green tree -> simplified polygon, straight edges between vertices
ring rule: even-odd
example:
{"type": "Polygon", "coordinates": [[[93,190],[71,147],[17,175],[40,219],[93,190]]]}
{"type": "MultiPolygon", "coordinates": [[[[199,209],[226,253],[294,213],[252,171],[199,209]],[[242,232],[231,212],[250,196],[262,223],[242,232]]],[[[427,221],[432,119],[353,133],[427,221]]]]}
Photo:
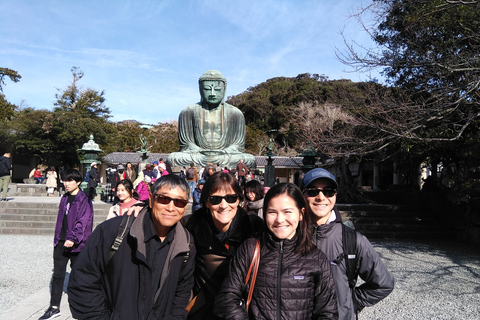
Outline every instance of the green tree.
{"type": "Polygon", "coordinates": [[[5,97],[1,92],[0,94],[0,123],[4,123],[12,118],[17,108],[17,106],[8,102],[5,98],[5,97]]]}
{"type": "Polygon", "coordinates": [[[178,121],[173,121],[171,122],[159,123],[153,127],[150,131],[150,138],[149,142],[152,147],[150,152],[165,153],[177,152],[180,148],[178,138],[178,121]]]}
{"type": "Polygon", "coordinates": [[[114,123],[109,122],[106,127],[107,139],[105,145],[102,145],[102,148],[105,154],[113,152],[134,152],[138,151],[140,143],[139,138],[143,131],[143,129],[139,127],[139,124],[130,122],[114,123]]]}
{"type": "Polygon", "coordinates": [[[20,81],[21,77],[18,73],[17,71],[11,69],[0,67],[0,92],[3,92],[3,87],[5,84],[4,80],[6,77],[10,78],[11,81],[16,82],[20,81]]]}
{"type": "MultiPolygon", "coordinates": [[[[480,1],[428,0],[415,1],[401,0],[373,1],[369,6],[360,9],[354,16],[371,36],[377,46],[373,48],[363,48],[347,41],[346,51],[338,53],[339,59],[357,71],[381,68],[388,84],[399,89],[385,99],[384,92],[388,90],[392,93],[395,89],[386,89],[382,93],[373,94],[369,107],[371,116],[362,123],[373,131],[380,132],[384,150],[391,154],[398,151],[419,155],[417,161],[430,160],[434,168],[438,162],[449,167],[464,167],[457,171],[457,179],[454,185],[475,186],[474,180],[479,178],[479,164],[478,153],[474,152],[467,157],[463,150],[474,150],[471,145],[478,137],[480,110],[480,99],[478,87],[480,68],[478,57],[480,46],[480,1]],[[459,174],[467,170],[470,174],[459,174]]],[[[472,186],[467,193],[470,197],[461,197],[449,191],[453,198],[468,200],[480,191],[472,186]]]]}
{"type": "Polygon", "coordinates": [[[9,125],[14,145],[19,154],[39,156],[45,164],[60,165],[67,167],[72,167],[79,164],[79,157],[77,152],[93,133],[96,142],[101,146],[107,141],[109,109],[104,106],[104,92],[100,93],[92,89],[83,90],[78,86],[78,82],[83,76],[83,72],[73,66],[72,71],[73,80],[71,84],[63,91],[56,95],[57,100],[54,105],[56,106],[53,112],[45,110],[35,110],[28,108],[17,112],[9,125]]]}
{"type": "Polygon", "coordinates": [[[44,163],[56,163],[53,159],[57,150],[54,141],[51,136],[47,126],[45,124],[49,122],[52,117],[52,112],[47,110],[35,110],[32,108],[26,108],[19,111],[17,111],[11,121],[6,124],[11,133],[10,140],[12,141],[16,151],[19,155],[32,156],[37,156],[44,163]]]}

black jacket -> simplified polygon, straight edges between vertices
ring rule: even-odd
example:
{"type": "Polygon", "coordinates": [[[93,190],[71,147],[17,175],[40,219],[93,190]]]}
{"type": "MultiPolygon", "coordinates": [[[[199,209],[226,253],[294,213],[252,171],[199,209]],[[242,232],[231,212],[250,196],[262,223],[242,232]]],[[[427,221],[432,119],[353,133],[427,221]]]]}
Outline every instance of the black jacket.
{"type": "Polygon", "coordinates": [[[220,289],[224,279],[227,275],[230,262],[239,246],[248,238],[253,237],[259,237],[263,228],[263,220],[257,216],[249,215],[240,207],[239,207],[229,232],[230,232],[225,241],[221,242],[217,237],[211,214],[207,208],[202,207],[189,217],[186,227],[192,234],[195,240],[195,245],[197,250],[195,272],[194,296],[198,295],[195,305],[189,313],[188,319],[216,319],[213,315],[213,308],[214,298],[220,289]]]}
{"type": "Polygon", "coordinates": [[[149,265],[146,255],[146,247],[143,236],[144,220],[150,219],[149,212],[142,211],[133,224],[128,235],[124,240],[117,251],[109,261],[110,248],[116,236],[122,217],[108,220],[98,226],[93,233],[76,261],[71,274],[68,287],[68,298],[73,317],[77,319],[124,319],[128,320],[141,319],[185,319],[187,313],[185,309],[188,304],[193,284],[193,278],[195,249],[191,235],[179,223],[169,232],[175,232],[173,241],[170,245],[166,261],[164,265],[157,298],[153,297],[152,279],[152,269],[156,267],[149,265]]]}
{"type": "Polygon", "coordinates": [[[239,249],[231,264],[229,273],[216,299],[215,308],[215,314],[225,319],[338,319],[337,305],[334,282],[329,263],[325,255],[318,249],[306,255],[302,256],[294,251],[296,239],[276,240],[267,232],[265,243],[261,248],[260,264],[248,317],[245,307],[241,304],[242,298],[247,296],[249,286],[244,285],[248,269],[252,259],[256,243],[253,239],[246,241],[239,249]]]}
{"type": "Polygon", "coordinates": [[[90,171],[89,172],[89,176],[88,187],[93,188],[97,187],[98,184],[100,179],[99,176],[97,169],[95,167],[91,167],[90,171]]]}
{"type": "Polygon", "coordinates": [[[1,156],[0,159],[0,177],[6,176],[10,175],[11,165],[10,160],[9,158],[5,156],[1,156]]]}

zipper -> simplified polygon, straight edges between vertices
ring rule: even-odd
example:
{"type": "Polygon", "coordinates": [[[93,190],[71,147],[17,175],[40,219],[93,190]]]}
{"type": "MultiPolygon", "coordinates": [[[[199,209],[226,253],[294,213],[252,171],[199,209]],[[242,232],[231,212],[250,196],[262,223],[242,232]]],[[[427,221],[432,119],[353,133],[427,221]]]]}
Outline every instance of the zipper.
{"type": "Polygon", "coordinates": [[[277,270],[277,315],[276,319],[281,319],[281,311],[280,307],[281,303],[281,269],[283,257],[283,247],[284,241],[282,240],[280,241],[279,256],[277,270]]]}

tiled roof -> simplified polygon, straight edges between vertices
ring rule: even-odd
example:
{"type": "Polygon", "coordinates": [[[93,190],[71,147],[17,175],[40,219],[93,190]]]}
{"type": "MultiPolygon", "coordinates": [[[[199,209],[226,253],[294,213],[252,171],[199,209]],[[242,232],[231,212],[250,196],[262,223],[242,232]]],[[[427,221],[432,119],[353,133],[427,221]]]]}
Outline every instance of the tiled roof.
{"type": "MultiPolygon", "coordinates": [[[[135,164],[139,163],[142,161],[141,157],[142,153],[132,152],[115,152],[107,155],[103,157],[104,162],[112,165],[125,164],[128,162],[135,164]]],[[[152,163],[162,158],[163,158],[165,162],[168,157],[169,153],[148,153],[148,163],[152,163]]]]}
{"type": "MultiPolygon", "coordinates": [[[[141,154],[136,152],[115,152],[107,155],[102,159],[108,163],[113,165],[124,164],[128,162],[135,164],[141,162],[141,154]]],[[[273,161],[273,165],[278,168],[296,168],[300,169],[303,165],[303,157],[295,157],[277,156],[272,157],[273,161]]],[[[151,163],[154,161],[158,161],[161,158],[163,158],[165,162],[168,157],[169,153],[148,153],[148,162],[151,163]]],[[[255,156],[256,160],[257,167],[265,167],[267,163],[268,156],[255,156]]]]}

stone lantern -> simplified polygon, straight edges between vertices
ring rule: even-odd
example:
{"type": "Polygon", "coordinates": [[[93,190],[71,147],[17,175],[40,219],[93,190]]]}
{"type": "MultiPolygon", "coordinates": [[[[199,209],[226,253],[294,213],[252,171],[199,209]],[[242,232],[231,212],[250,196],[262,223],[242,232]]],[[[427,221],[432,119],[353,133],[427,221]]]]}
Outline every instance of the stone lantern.
{"type": "Polygon", "coordinates": [[[272,156],[277,156],[274,152],[275,148],[274,139],[272,138],[271,137],[269,145],[267,147],[267,152],[264,156],[268,156],[267,163],[265,167],[264,182],[264,186],[267,187],[273,187],[275,184],[275,166],[273,165],[273,161],[272,156]]]}
{"type": "MultiPolygon", "coordinates": [[[[104,151],[99,148],[99,144],[95,143],[93,135],[90,135],[88,142],[83,144],[82,148],[76,151],[84,153],[84,160],[79,161],[84,165],[85,173],[89,172],[91,168],[91,163],[96,162],[98,166],[102,162],[97,159],[99,159],[98,154],[104,151]]],[[[87,182],[83,181],[80,186],[80,187],[84,192],[87,188],[87,182]]],[[[96,190],[98,195],[102,187],[98,185],[96,190]]]]}
{"type": "Polygon", "coordinates": [[[316,159],[319,155],[317,151],[316,150],[312,148],[312,145],[310,141],[309,141],[306,149],[304,149],[303,153],[298,156],[303,157],[303,164],[302,169],[305,173],[309,171],[314,168],[315,168],[316,159]]]}

